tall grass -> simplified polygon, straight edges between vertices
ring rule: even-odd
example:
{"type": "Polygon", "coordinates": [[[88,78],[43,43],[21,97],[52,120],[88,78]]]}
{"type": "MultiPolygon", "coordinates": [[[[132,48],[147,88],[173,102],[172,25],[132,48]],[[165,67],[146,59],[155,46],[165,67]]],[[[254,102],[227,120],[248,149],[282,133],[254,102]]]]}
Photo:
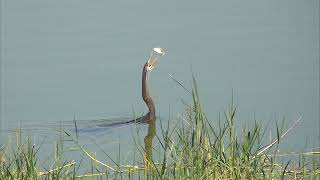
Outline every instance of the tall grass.
{"type": "MultiPolygon", "coordinates": [[[[156,137],[153,141],[157,141],[161,148],[156,151],[161,155],[157,161],[153,160],[151,149],[146,149],[153,142],[147,139],[145,147],[139,143],[141,139],[134,139],[136,143],[136,151],[141,155],[138,161],[145,162],[143,166],[134,163],[136,158],[131,165],[120,165],[120,161],[113,160],[105,153],[111,160],[112,164],[107,164],[105,159],[98,160],[93,153],[78,143],[78,135],[63,131],[55,146],[55,151],[51,165],[46,170],[37,159],[38,150],[34,147],[30,138],[23,140],[18,132],[16,145],[10,144],[0,147],[0,179],[93,179],[97,178],[106,179],[178,179],[282,179],[286,178],[295,179],[308,178],[315,179],[320,178],[320,152],[316,151],[298,153],[298,162],[290,160],[293,155],[289,155],[286,162],[280,163],[278,159],[278,145],[287,134],[297,126],[300,121],[299,117],[285,132],[282,125],[276,125],[277,138],[268,144],[263,144],[263,140],[266,129],[256,122],[249,127],[235,128],[237,106],[232,102],[223,115],[218,117],[214,125],[207,119],[202,106],[195,78],[193,78],[193,84],[191,94],[192,100],[183,117],[174,126],[168,122],[166,129],[161,122],[161,128],[157,132],[156,137]],[[87,160],[76,162],[69,160],[63,156],[65,151],[63,146],[65,136],[75,144],[74,153],[81,153],[87,160]],[[86,166],[92,171],[88,172],[78,171],[79,166],[86,166]],[[151,157],[145,155],[151,153],[151,157]]],[[[149,136],[153,138],[154,134],[148,132],[149,136]]]]}

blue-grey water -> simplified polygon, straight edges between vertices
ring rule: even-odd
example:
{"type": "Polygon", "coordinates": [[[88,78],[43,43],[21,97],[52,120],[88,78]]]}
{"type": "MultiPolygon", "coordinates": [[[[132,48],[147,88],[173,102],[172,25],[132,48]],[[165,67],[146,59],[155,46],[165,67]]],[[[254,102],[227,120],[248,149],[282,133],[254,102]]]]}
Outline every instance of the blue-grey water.
{"type": "MultiPolygon", "coordinates": [[[[169,77],[168,72],[189,88],[192,71],[196,76],[202,101],[208,117],[213,123],[229,104],[233,93],[234,101],[238,105],[237,124],[239,134],[243,125],[251,124],[256,120],[274,127],[275,120],[280,120],[285,116],[287,126],[298,117],[302,115],[302,122],[283,142],[282,151],[299,151],[308,147],[320,146],[319,93],[319,0],[300,1],[296,0],[233,1],[93,1],[57,0],[53,1],[33,0],[24,1],[10,0],[2,0],[1,5],[1,99],[0,144],[6,143],[11,133],[6,130],[17,127],[52,127],[48,124],[58,125],[66,121],[73,128],[73,119],[94,119],[120,117],[132,117],[134,113],[141,115],[147,111],[141,97],[141,78],[142,66],[147,59],[152,48],[160,46],[168,51],[151,74],[150,80],[151,93],[155,100],[157,108],[157,114],[164,121],[182,116],[186,108],[180,99],[188,102],[190,98],[189,94],[169,77]]],[[[121,149],[130,149],[133,144],[131,126],[122,126],[102,133],[88,133],[89,138],[111,153],[116,153],[117,142],[121,141],[121,149]]],[[[37,141],[50,135],[53,128],[38,133],[37,141]]],[[[145,135],[147,126],[138,125],[145,135]]],[[[99,151],[93,146],[89,146],[91,151],[99,151]]]]}

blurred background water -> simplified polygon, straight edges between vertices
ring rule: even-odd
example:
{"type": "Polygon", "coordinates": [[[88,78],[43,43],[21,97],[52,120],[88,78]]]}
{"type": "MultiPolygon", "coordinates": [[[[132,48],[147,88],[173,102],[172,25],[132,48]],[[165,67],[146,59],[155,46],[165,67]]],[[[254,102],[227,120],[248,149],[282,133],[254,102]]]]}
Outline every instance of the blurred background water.
{"type": "MultiPolygon", "coordinates": [[[[11,128],[52,124],[77,119],[85,119],[123,117],[132,117],[133,113],[142,114],[147,111],[141,97],[141,75],[143,64],[147,59],[152,48],[159,46],[168,50],[166,54],[152,73],[150,79],[151,93],[155,100],[157,108],[157,114],[165,121],[169,119],[169,114],[174,118],[184,112],[185,107],[180,99],[188,101],[191,97],[169,77],[168,72],[189,88],[192,71],[198,80],[201,98],[209,119],[214,123],[218,116],[230,104],[233,90],[234,102],[238,105],[237,124],[239,133],[243,125],[250,125],[256,120],[267,124],[270,120],[270,128],[274,127],[275,121],[285,117],[287,126],[301,115],[302,123],[283,143],[283,151],[298,151],[308,147],[320,146],[319,95],[319,0],[303,1],[292,0],[280,1],[179,1],[89,1],[61,0],[51,1],[35,0],[23,1],[1,1],[1,132],[0,143],[6,143],[10,134],[7,129],[11,128]]],[[[112,153],[112,142],[119,141],[125,150],[133,144],[129,125],[96,136],[90,135],[112,153]]],[[[146,132],[146,126],[141,126],[142,131],[146,132]]]]}

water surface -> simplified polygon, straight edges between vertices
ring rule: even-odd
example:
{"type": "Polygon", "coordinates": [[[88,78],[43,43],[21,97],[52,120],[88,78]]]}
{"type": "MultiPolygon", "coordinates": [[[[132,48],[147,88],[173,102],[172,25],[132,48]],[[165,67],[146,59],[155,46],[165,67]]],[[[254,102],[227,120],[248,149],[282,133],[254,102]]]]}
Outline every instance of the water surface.
{"type": "MultiPolygon", "coordinates": [[[[21,126],[54,124],[75,119],[93,119],[121,117],[131,117],[135,114],[143,115],[147,110],[141,98],[141,75],[143,63],[147,60],[150,51],[153,47],[160,46],[167,49],[167,53],[152,73],[150,79],[151,92],[156,102],[158,115],[167,120],[170,114],[175,117],[183,113],[185,108],[180,99],[190,100],[189,95],[168,76],[168,72],[186,85],[190,86],[191,68],[199,82],[200,94],[208,116],[214,122],[230,102],[233,90],[234,102],[238,105],[237,124],[241,133],[241,125],[251,124],[255,119],[266,124],[270,120],[271,124],[285,116],[288,123],[302,115],[302,124],[285,140],[283,151],[305,149],[306,139],[309,146],[319,146],[320,133],[319,108],[319,0],[303,1],[204,1],[200,2],[192,1],[175,2],[169,1],[61,1],[45,1],[37,0],[21,1],[11,0],[1,2],[1,143],[6,143],[8,134],[7,129],[21,126]]],[[[130,149],[132,142],[130,126],[124,126],[112,131],[108,131],[102,135],[88,134],[110,152],[114,152],[113,142],[120,142],[123,149],[130,149]]],[[[145,135],[148,126],[139,125],[145,135]]]]}

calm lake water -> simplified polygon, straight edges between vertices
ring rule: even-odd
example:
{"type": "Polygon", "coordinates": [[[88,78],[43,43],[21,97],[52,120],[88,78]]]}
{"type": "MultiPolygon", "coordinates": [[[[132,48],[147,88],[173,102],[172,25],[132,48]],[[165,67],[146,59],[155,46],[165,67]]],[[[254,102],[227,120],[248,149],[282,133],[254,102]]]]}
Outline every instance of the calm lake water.
{"type": "MultiPolygon", "coordinates": [[[[237,124],[239,133],[243,125],[250,125],[256,120],[265,124],[269,121],[272,129],[276,120],[280,120],[285,116],[287,126],[301,115],[303,123],[283,141],[282,151],[300,151],[306,147],[320,147],[319,92],[319,0],[301,1],[296,0],[278,1],[183,1],[179,2],[167,1],[68,1],[62,0],[50,1],[36,0],[20,1],[1,1],[1,99],[0,144],[4,144],[12,134],[6,130],[12,128],[23,127],[31,127],[40,131],[29,132],[38,142],[44,139],[50,139],[51,133],[55,133],[51,125],[69,124],[71,130],[73,117],[80,120],[92,119],[132,117],[134,112],[140,115],[147,111],[141,96],[141,75],[143,64],[147,59],[152,48],[159,46],[165,48],[167,52],[150,76],[151,93],[155,100],[158,114],[164,123],[170,118],[177,119],[184,111],[185,107],[181,100],[189,101],[191,97],[169,77],[168,73],[190,88],[192,71],[198,80],[201,98],[209,119],[214,123],[219,115],[230,104],[233,90],[234,102],[238,105],[237,124]]],[[[112,155],[117,154],[118,141],[125,154],[132,146],[132,126],[128,125],[100,132],[79,134],[91,151],[98,151],[95,142],[112,155]]],[[[143,138],[147,131],[147,125],[137,125],[143,138]]],[[[48,140],[46,144],[52,148],[52,140],[48,140]]]]}

